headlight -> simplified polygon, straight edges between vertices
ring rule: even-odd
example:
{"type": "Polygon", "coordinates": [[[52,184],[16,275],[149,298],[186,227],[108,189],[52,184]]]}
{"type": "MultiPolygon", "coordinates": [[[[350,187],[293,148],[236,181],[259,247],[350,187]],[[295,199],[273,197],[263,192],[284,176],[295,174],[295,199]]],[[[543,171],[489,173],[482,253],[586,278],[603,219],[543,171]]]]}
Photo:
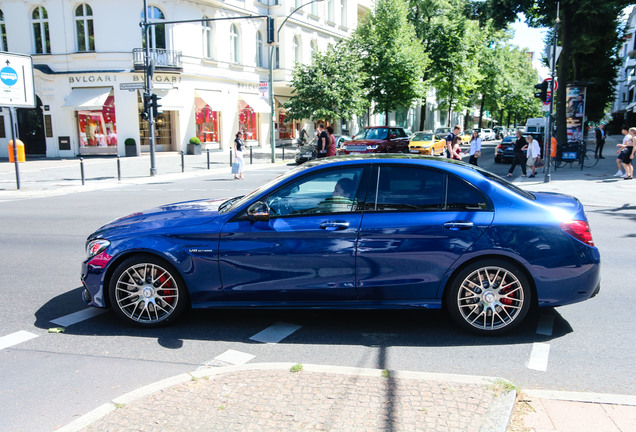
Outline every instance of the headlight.
{"type": "Polygon", "coordinates": [[[109,247],[110,243],[108,240],[102,239],[97,239],[89,242],[86,247],[87,257],[89,259],[97,255],[105,250],[109,247]]]}
{"type": "Polygon", "coordinates": [[[378,145],[367,145],[367,150],[374,150],[378,148],[380,146],[378,145]]]}

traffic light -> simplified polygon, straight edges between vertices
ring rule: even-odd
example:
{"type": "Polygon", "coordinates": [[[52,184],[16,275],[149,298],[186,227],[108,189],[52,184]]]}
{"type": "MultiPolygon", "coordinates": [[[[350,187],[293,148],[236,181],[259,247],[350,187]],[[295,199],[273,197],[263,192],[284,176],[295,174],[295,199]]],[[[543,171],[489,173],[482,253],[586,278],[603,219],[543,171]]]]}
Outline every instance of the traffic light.
{"type": "Polygon", "coordinates": [[[144,92],[143,97],[143,109],[140,115],[143,120],[148,120],[149,118],[149,111],[152,105],[152,99],[150,94],[144,92]]]}
{"type": "Polygon", "coordinates": [[[547,101],[547,93],[549,84],[549,80],[544,80],[542,83],[534,85],[535,89],[534,97],[538,98],[545,102],[547,101]]]}
{"type": "Polygon", "coordinates": [[[155,118],[159,115],[163,113],[162,109],[161,111],[160,109],[161,105],[157,103],[159,102],[157,100],[162,99],[155,94],[152,94],[151,97],[152,110],[153,114],[153,118],[155,118]]]}
{"type": "Polygon", "coordinates": [[[275,23],[274,18],[270,17],[267,17],[267,44],[271,44],[275,43],[275,31],[274,26],[275,28],[275,23]]]}

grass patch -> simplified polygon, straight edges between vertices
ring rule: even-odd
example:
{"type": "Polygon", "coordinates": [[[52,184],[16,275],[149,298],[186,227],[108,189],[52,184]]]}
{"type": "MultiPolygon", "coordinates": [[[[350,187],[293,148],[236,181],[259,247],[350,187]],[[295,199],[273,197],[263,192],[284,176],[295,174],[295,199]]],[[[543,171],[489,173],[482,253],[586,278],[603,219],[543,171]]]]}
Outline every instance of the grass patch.
{"type": "Polygon", "coordinates": [[[290,372],[295,373],[299,372],[303,370],[303,367],[301,363],[295,365],[290,368],[290,372]]]}
{"type": "Polygon", "coordinates": [[[387,378],[391,377],[390,376],[390,371],[388,369],[384,369],[383,371],[382,369],[382,377],[387,378]]]}

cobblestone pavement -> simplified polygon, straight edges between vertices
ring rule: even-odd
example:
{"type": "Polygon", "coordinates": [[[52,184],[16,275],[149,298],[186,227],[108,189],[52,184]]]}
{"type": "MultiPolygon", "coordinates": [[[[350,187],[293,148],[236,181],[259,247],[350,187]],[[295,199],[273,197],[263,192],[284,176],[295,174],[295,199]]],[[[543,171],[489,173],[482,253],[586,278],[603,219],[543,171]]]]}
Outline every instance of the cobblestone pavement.
{"type": "Polygon", "coordinates": [[[159,389],[148,389],[152,393],[133,395],[130,400],[113,401],[111,411],[100,418],[98,413],[84,421],[94,421],[86,427],[80,421],[65,430],[134,432],[185,431],[412,431],[452,432],[505,431],[514,402],[515,392],[507,382],[490,378],[367,370],[306,365],[301,371],[293,372],[293,366],[285,364],[207,369],[180,377],[182,382],[159,389]]]}

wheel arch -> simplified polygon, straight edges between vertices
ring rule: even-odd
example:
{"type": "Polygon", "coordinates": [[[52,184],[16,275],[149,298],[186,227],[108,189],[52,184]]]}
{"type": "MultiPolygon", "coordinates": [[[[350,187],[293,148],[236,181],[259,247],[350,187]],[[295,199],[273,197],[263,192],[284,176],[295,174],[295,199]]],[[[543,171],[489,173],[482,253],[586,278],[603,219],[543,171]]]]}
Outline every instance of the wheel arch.
{"type": "Polygon", "coordinates": [[[497,259],[505,261],[519,268],[524,274],[524,276],[529,280],[532,296],[531,309],[538,307],[538,300],[536,284],[534,278],[528,268],[520,261],[508,255],[492,253],[491,254],[476,256],[464,261],[453,270],[446,280],[441,294],[442,308],[446,310],[447,308],[447,304],[446,306],[448,289],[454,282],[458,274],[467,266],[471,265],[476,262],[482,261],[486,261],[490,259],[497,259]]]}

